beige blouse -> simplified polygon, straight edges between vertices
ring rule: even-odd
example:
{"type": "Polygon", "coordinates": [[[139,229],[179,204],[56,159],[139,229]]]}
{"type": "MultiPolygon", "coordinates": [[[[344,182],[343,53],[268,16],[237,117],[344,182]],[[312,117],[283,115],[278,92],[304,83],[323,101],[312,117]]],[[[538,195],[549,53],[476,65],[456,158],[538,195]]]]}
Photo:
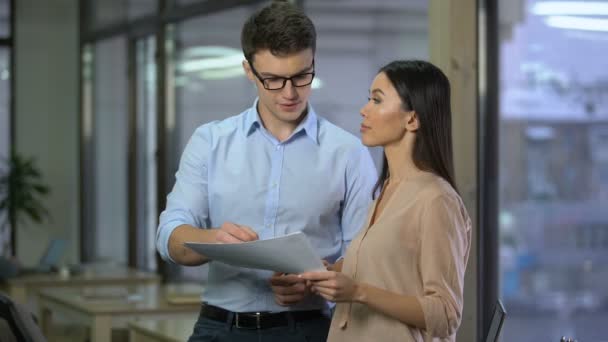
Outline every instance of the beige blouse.
{"type": "Polygon", "coordinates": [[[463,305],[463,285],[471,238],[471,222],[460,197],[446,181],[432,173],[424,172],[400,182],[371,227],[370,222],[376,208],[377,200],[371,206],[364,228],[351,243],[346,253],[342,272],[358,281],[399,294],[417,297],[423,311],[427,330],[421,330],[378,312],[364,304],[354,303],[337,303],[330,330],[328,341],[455,341],[455,333],[460,324],[463,305]]]}

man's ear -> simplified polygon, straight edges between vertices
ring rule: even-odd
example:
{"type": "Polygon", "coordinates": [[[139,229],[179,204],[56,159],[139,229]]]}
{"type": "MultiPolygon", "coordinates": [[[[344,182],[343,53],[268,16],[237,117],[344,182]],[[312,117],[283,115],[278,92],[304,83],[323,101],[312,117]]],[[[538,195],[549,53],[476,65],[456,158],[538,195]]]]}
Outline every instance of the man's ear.
{"type": "Polygon", "coordinates": [[[255,76],[252,71],[248,61],[247,60],[243,60],[242,65],[245,73],[248,79],[254,83],[255,83],[255,76]]]}
{"type": "Polygon", "coordinates": [[[419,119],[417,114],[414,110],[406,112],[406,119],[405,117],[406,123],[406,127],[405,127],[407,131],[414,132],[418,130],[420,125],[419,119]]]}

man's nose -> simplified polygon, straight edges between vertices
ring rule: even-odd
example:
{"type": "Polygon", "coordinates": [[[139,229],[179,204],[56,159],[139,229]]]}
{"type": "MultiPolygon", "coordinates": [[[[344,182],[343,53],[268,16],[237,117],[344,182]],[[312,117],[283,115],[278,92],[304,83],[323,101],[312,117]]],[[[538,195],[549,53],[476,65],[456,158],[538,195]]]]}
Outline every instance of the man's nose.
{"type": "Polygon", "coordinates": [[[295,97],[297,94],[296,87],[293,85],[292,80],[286,80],[285,86],[284,86],[283,90],[283,94],[288,97],[291,98],[295,97]]]}

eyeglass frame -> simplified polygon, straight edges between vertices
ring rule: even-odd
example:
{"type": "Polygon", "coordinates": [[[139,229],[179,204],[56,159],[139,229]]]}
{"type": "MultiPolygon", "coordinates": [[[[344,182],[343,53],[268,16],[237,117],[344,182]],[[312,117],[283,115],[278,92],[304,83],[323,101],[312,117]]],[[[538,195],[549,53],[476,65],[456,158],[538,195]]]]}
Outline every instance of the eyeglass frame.
{"type": "Polygon", "coordinates": [[[253,65],[252,61],[247,60],[248,63],[252,72],[261,83],[266,90],[281,90],[286,86],[288,79],[292,85],[292,86],[297,87],[304,87],[312,84],[314,80],[315,74],[315,62],[314,57],[310,68],[314,70],[311,72],[297,74],[290,77],[274,76],[263,78],[257,71],[253,65]],[[293,78],[298,77],[305,75],[309,75],[309,73],[312,77],[310,83],[303,85],[297,85],[293,82],[293,78]],[[267,88],[265,81],[270,79],[282,79],[284,84],[279,88],[267,88]]]}

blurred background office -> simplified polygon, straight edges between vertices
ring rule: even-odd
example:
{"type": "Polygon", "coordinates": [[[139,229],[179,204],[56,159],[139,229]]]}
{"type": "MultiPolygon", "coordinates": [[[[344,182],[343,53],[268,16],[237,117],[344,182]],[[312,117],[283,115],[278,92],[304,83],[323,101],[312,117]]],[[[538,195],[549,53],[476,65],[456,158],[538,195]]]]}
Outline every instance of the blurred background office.
{"type": "MultiPolygon", "coordinates": [[[[430,0],[296,0],[316,24],[318,35],[316,73],[311,100],[317,112],[358,136],[359,110],[366,100],[369,85],[379,66],[393,59],[429,59],[453,71],[473,91],[462,96],[461,84],[452,80],[458,99],[469,110],[454,110],[455,154],[460,187],[476,222],[476,239],[467,276],[467,306],[460,335],[479,338],[486,332],[494,299],[501,298],[509,313],[502,334],[504,341],[557,341],[561,335],[573,335],[580,341],[601,341],[608,331],[608,173],[608,1],[483,0],[466,2],[430,0]],[[455,18],[450,13],[468,10],[469,17],[455,18]],[[474,32],[463,38],[465,25],[474,25],[474,32]],[[450,55],[471,56],[465,62],[450,55]]],[[[157,273],[167,282],[206,281],[205,267],[175,267],[159,260],[154,245],[158,215],[172,184],[182,150],[196,126],[236,114],[251,104],[256,93],[241,68],[240,29],[246,17],[269,1],[223,0],[0,0],[0,169],[5,174],[10,151],[24,157],[33,157],[51,191],[43,200],[50,215],[39,224],[26,220],[13,226],[7,223],[7,211],[0,212],[4,245],[25,265],[36,263],[51,238],[60,237],[69,241],[63,264],[112,263],[157,273]]],[[[371,150],[378,164],[382,151],[371,150]]]]}

